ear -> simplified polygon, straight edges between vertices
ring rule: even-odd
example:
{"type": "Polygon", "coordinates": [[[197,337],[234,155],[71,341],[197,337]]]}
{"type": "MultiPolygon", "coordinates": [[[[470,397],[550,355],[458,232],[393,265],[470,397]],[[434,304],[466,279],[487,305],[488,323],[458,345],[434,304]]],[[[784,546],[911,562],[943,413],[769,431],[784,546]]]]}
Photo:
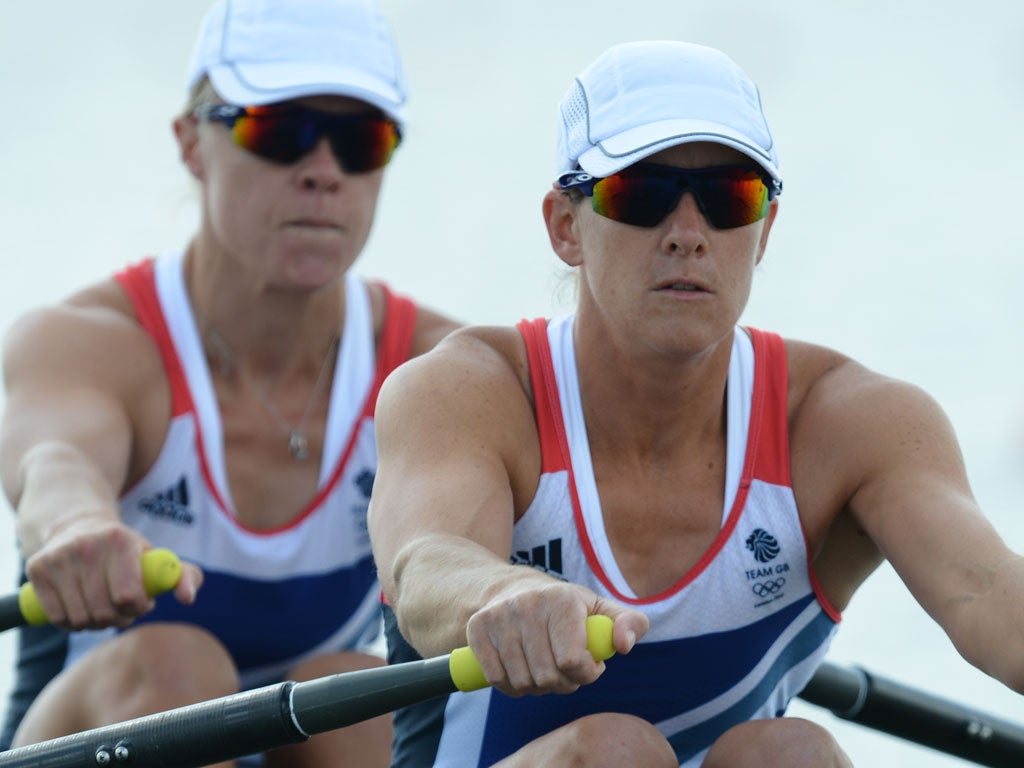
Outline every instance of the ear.
{"type": "Polygon", "coordinates": [[[173,123],[173,129],[179,148],[180,159],[192,175],[198,180],[203,180],[204,175],[201,154],[199,150],[199,143],[198,120],[194,115],[184,115],[175,119],[173,123]]]}
{"type": "Polygon", "coordinates": [[[765,252],[769,235],[771,229],[778,211],[779,201],[777,197],[771,201],[768,213],[763,222],[763,226],[758,245],[757,255],[755,264],[759,264],[763,257],[765,252]]]}
{"type": "Polygon", "coordinates": [[[563,262],[572,267],[578,266],[582,263],[580,241],[578,227],[578,203],[574,203],[556,184],[543,198],[542,209],[551,247],[563,262]]]}

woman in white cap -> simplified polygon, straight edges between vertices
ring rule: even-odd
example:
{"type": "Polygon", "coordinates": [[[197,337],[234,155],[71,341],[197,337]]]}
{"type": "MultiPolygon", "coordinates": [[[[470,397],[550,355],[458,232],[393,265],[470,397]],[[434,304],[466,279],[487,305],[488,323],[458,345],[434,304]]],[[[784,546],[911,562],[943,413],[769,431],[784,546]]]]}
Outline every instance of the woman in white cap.
{"type": "MultiPolygon", "coordinates": [[[[432,346],[457,324],[350,272],[371,231],[384,171],[401,138],[406,96],[400,60],[386,23],[372,0],[233,0],[215,3],[203,23],[190,65],[188,108],[173,122],[183,163],[202,188],[200,227],[186,248],[147,259],[15,324],[5,347],[6,402],[0,467],[6,493],[17,510],[20,547],[44,611],[61,631],[33,628],[23,634],[16,695],[8,709],[16,744],[27,744],[285,679],[299,680],[384,663],[368,652],[380,630],[380,595],[366,529],[366,510],[377,467],[372,419],[377,390],[389,370],[432,346]],[[143,592],[139,557],[152,546],[170,547],[187,565],[174,593],[155,602],[143,592]],[[39,696],[43,682],[63,669],[39,696]]],[[[379,718],[267,756],[267,764],[385,766],[390,758],[390,719],[379,718]]]]}
{"type": "Polygon", "coordinates": [[[1024,559],[1009,550],[972,499],[957,442],[940,408],[918,389],[873,373],[835,351],[737,325],[777,213],[782,185],[776,152],[755,86],[729,58],[711,48],[676,42],[641,42],[611,47],[576,79],[560,106],[557,181],[544,198],[543,212],[552,248],[579,278],[575,314],[503,328],[463,329],[394,374],[381,390],[376,423],[380,465],[370,509],[370,533],[391,615],[386,615],[391,660],[437,655],[469,642],[494,689],[459,694],[395,713],[395,766],[566,766],[848,766],[849,760],[824,728],[783,714],[821,663],[852,593],[886,556],[968,660],[1024,693],[1024,559]],[[594,614],[610,617],[616,657],[597,663],[586,650],[585,619],[594,614]]]}

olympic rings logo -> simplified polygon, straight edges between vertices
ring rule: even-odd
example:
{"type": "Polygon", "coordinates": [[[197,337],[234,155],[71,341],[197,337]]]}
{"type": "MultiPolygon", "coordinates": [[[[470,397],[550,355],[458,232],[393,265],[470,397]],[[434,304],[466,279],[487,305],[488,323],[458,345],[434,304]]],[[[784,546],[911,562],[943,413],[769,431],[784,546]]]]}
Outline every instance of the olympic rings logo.
{"type": "Polygon", "coordinates": [[[785,577],[781,577],[773,581],[760,582],[756,583],[752,586],[752,590],[755,595],[759,597],[765,597],[773,594],[782,589],[786,582],[785,577]]]}

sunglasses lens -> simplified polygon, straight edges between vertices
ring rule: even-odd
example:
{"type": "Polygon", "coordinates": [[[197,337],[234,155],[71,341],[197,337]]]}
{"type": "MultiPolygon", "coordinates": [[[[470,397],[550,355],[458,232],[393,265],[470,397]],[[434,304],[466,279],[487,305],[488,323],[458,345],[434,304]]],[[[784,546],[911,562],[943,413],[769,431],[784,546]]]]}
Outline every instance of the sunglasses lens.
{"type": "Polygon", "coordinates": [[[693,187],[703,210],[709,221],[715,228],[726,229],[748,225],[764,218],[767,214],[769,203],[768,189],[759,173],[753,169],[731,168],[707,173],[694,174],[693,187]]]}
{"type": "Polygon", "coordinates": [[[747,225],[765,217],[769,204],[768,188],[758,170],[739,167],[720,167],[692,170],[640,164],[598,181],[593,186],[592,207],[596,213],[623,223],[645,227],[656,226],[675,209],[685,190],[694,193],[701,210],[714,228],[725,229],[747,225]]]}
{"type": "Polygon", "coordinates": [[[682,194],[682,188],[673,177],[634,172],[634,168],[599,180],[593,187],[592,207],[596,213],[619,222],[645,227],[655,227],[675,208],[682,194]]]}
{"type": "Polygon", "coordinates": [[[268,160],[283,163],[292,163],[314,149],[321,136],[327,138],[334,154],[345,171],[357,173],[379,169],[387,164],[399,142],[400,136],[396,125],[383,117],[368,115],[337,115],[295,107],[269,107],[247,107],[245,113],[237,117],[230,134],[237,145],[268,160]]]}
{"type": "Polygon", "coordinates": [[[291,163],[314,148],[317,137],[316,125],[303,113],[283,110],[273,107],[249,107],[236,120],[230,134],[237,145],[266,159],[282,163],[291,163]]]}
{"type": "Polygon", "coordinates": [[[400,140],[398,129],[394,123],[382,117],[361,116],[359,117],[338,119],[327,131],[333,151],[346,171],[354,173],[371,171],[384,167],[389,161],[400,140]]]}

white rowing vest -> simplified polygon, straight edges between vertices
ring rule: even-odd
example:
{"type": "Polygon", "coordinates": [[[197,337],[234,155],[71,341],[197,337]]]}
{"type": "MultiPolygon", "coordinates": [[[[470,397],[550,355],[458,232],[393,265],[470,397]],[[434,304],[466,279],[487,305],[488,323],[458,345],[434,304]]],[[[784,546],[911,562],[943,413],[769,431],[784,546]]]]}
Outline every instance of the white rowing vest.
{"type": "Polygon", "coordinates": [[[784,343],[777,335],[736,328],[728,378],[726,488],[720,533],[701,559],[670,588],[653,597],[637,598],[619,571],[605,532],[582,411],[572,335],[572,316],[547,323],[543,320],[519,323],[527,344],[542,456],[542,474],[536,496],[515,527],[512,560],[589,588],[600,595],[632,605],[650,616],[651,630],[628,655],[610,658],[601,679],[570,694],[512,699],[492,689],[449,696],[434,765],[449,768],[489,766],[542,734],[589,713],[622,712],[634,714],[656,725],[673,746],[681,766],[698,767],[712,743],[729,727],[748,720],[780,716],[809,680],[826,653],[841,616],[823,597],[808,561],[807,547],[791,486],[787,418],[787,370],[784,343]]]}
{"type": "MultiPolygon", "coordinates": [[[[167,547],[204,569],[205,579],[194,606],[182,606],[169,594],[159,598],[156,609],[138,621],[179,621],[202,625],[224,644],[240,671],[243,689],[274,682],[303,659],[324,653],[362,647],[374,640],[380,629],[379,589],[366,524],[367,507],[377,467],[373,415],[377,392],[385,376],[408,357],[416,312],[413,302],[387,291],[386,320],[377,346],[367,287],[358,277],[346,275],[346,316],[333,380],[318,489],[312,501],[292,521],[274,530],[251,530],[238,521],[228,486],[219,409],[184,282],[182,252],[136,263],[116,276],[134,304],[137,317],[160,350],[171,390],[172,414],[166,439],[155,465],[121,498],[122,518],[156,545],[167,547]]],[[[111,634],[113,630],[72,633],[67,664],[111,634]]]]}

